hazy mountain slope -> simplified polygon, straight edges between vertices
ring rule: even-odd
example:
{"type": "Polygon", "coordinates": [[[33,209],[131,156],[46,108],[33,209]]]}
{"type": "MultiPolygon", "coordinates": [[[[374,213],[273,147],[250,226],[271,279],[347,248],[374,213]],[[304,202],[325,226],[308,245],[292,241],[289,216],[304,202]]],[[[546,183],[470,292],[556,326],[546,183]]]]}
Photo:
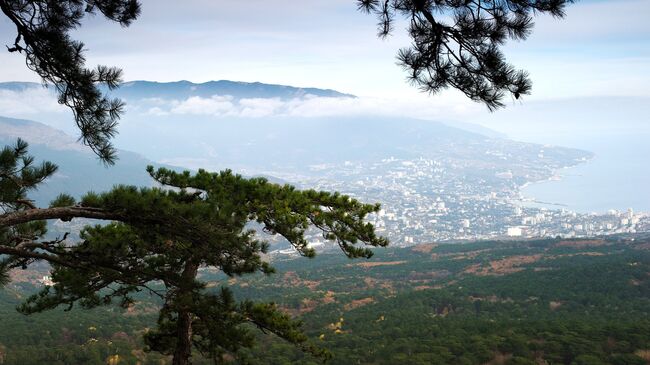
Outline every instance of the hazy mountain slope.
{"type": "Polygon", "coordinates": [[[576,158],[589,157],[589,153],[572,149],[517,142],[501,138],[492,138],[437,122],[400,118],[357,117],[315,118],[217,118],[206,116],[192,116],[170,115],[141,117],[134,113],[125,118],[118,141],[128,149],[138,151],[155,160],[197,167],[202,164],[219,168],[284,169],[302,169],[310,165],[348,161],[375,161],[386,158],[424,158],[455,160],[459,163],[472,162],[483,162],[484,166],[507,170],[517,163],[532,165],[550,162],[563,166],[571,165],[576,158]],[[143,146],[138,137],[145,129],[150,136],[150,142],[143,146]],[[544,150],[545,160],[538,158],[540,150],[544,150]]]}
{"type": "Polygon", "coordinates": [[[212,157],[225,165],[243,165],[262,166],[274,164],[302,166],[347,160],[373,160],[392,156],[403,157],[439,152],[450,143],[464,144],[485,140],[483,136],[463,131],[440,123],[378,118],[352,118],[348,117],[328,118],[237,118],[217,119],[206,117],[189,117],[167,116],[142,120],[133,115],[125,119],[120,140],[134,146],[137,142],[135,138],[136,130],[147,130],[155,135],[151,144],[143,147],[148,149],[145,154],[164,159],[174,156],[212,157]],[[134,123],[139,127],[132,127],[127,123],[134,123]]]}
{"type": "Polygon", "coordinates": [[[2,146],[15,143],[16,138],[21,138],[30,143],[30,153],[36,157],[37,161],[48,160],[55,163],[59,166],[59,171],[39,189],[31,195],[40,205],[44,205],[58,194],[63,192],[78,196],[88,191],[103,191],[109,189],[116,184],[131,184],[141,186],[150,186],[152,182],[145,170],[146,166],[152,162],[133,152],[121,151],[116,165],[109,168],[105,167],[89,150],[76,142],[74,138],[60,131],[37,122],[31,121],[0,117],[0,145],[2,146]]]}
{"type": "MultiPolygon", "coordinates": [[[[140,186],[150,186],[154,183],[145,170],[147,165],[163,166],[182,169],[181,167],[159,164],[145,158],[141,155],[130,151],[120,150],[118,154],[118,161],[114,166],[105,167],[88,148],[80,144],[76,139],[61,131],[38,122],[28,120],[9,118],[0,116],[0,147],[13,144],[18,137],[30,143],[29,149],[31,154],[39,161],[47,160],[56,163],[59,167],[59,171],[39,189],[31,195],[40,204],[45,204],[58,194],[63,192],[78,196],[89,191],[101,192],[109,189],[117,184],[124,184],[140,186]]],[[[288,182],[272,176],[264,175],[269,180],[276,183],[283,184],[288,182]]]]}
{"type": "Polygon", "coordinates": [[[33,82],[28,82],[12,81],[10,82],[0,82],[0,90],[18,91],[22,91],[27,89],[38,88],[42,87],[42,84],[33,82]]]}
{"type": "MultiPolygon", "coordinates": [[[[255,171],[302,169],[310,165],[351,161],[374,161],[392,156],[398,158],[414,158],[421,157],[452,160],[461,164],[478,162],[486,168],[510,169],[513,163],[539,164],[551,161],[554,165],[567,166],[566,162],[590,155],[582,151],[515,142],[505,139],[485,128],[462,124],[450,124],[399,117],[340,115],[325,117],[310,117],[303,113],[308,109],[328,109],[331,98],[350,96],[332,90],[304,89],[286,86],[222,81],[195,84],[185,81],[166,83],[134,81],[126,83],[113,94],[126,100],[128,107],[119,127],[120,133],[115,141],[118,147],[140,153],[150,159],[194,168],[203,167],[214,170],[228,168],[255,171]],[[536,157],[543,148],[546,161],[541,161],[536,157]]],[[[36,84],[0,83],[0,89],[16,89],[36,86],[36,84]]],[[[71,127],[73,123],[66,121],[65,125],[71,127]]]]}

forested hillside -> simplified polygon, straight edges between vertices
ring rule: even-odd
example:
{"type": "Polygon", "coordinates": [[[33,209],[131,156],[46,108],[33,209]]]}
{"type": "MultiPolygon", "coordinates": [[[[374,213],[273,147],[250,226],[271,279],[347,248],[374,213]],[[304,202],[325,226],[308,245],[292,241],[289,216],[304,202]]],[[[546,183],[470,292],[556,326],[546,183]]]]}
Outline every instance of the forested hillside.
{"type": "MultiPolygon", "coordinates": [[[[298,259],[274,262],[279,273],[270,277],[261,276],[229,278],[203,271],[213,290],[226,283],[234,289],[237,297],[277,301],[288,312],[303,319],[305,328],[315,344],[331,351],[333,364],[647,364],[650,359],[650,240],[637,237],[573,241],[551,240],[520,242],[488,242],[448,245],[421,245],[410,248],[379,250],[373,260],[353,262],[338,255],[321,255],[312,260],[298,259]]],[[[11,290],[2,294],[0,333],[3,364],[58,364],[73,363],[104,364],[110,356],[119,355],[120,364],[160,364],[161,356],[144,352],[139,335],[155,322],[156,300],[144,295],[127,311],[111,308],[92,310],[52,311],[26,318],[12,310],[37,284],[38,275],[18,271],[11,290]]],[[[247,357],[253,364],[317,364],[318,360],[302,353],[297,348],[268,336],[260,336],[260,343],[247,357]]],[[[207,360],[195,359],[196,364],[210,364],[207,360]]]]}

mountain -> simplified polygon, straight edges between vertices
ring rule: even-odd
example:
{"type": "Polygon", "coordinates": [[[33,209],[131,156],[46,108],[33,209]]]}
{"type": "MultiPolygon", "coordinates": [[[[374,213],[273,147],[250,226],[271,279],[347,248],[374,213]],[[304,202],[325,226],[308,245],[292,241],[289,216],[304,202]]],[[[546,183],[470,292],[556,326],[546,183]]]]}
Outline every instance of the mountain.
{"type": "MultiPolygon", "coordinates": [[[[111,92],[114,96],[129,100],[135,100],[159,98],[164,99],[185,99],[191,97],[211,97],[215,95],[227,95],[236,99],[249,98],[273,98],[286,99],[301,98],[306,96],[323,97],[342,97],[355,98],[356,96],[339,92],[334,90],[305,87],[297,87],[282,85],[268,84],[257,82],[242,82],[225,80],[213,81],[202,83],[194,83],[184,80],[173,82],[158,82],[137,80],[123,83],[119,89],[111,92]]],[[[40,83],[26,82],[0,82],[0,90],[22,91],[29,89],[42,87],[40,83]]]]}
{"type": "Polygon", "coordinates": [[[286,117],[251,118],[229,117],[218,118],[213,116],[172,114],[162,115],[141,115],[133,113],[125,117],[118,140],[122,147],[131,150],[136,150],[154,160],[191,167],[250,169],[254,171],[303,171],[314,165],[350,162],[372,162],[391,157],[409,159],[421,157],[438,160],[453,160],[459,164],[473,164],[477,162],[485,168],[512,169],[514,164],[522,163],[532,166],[550,162],[557,167],[573,165],[577,159],[589,157],[589,153],[579,150],[512,141],[504,138],[496,138],[454,127],[439,122],[389,117],[347,116],[312,118],[286,117]],[[148,134],[149,143],[143,145],[140,140],[144,130],[148,134]],[[538,157],[543,149],[545,158],[538,157]]]}
{"type": "Polygon", "coordinates": [[[319,97],[354,97],[353,95],[345,94],[334,90],[313,88],[304,88],[281,85],[267,84],[256,82],[240,82],[225,80],[213,81],[202,83],[195,83],[184,81],[170,82],[132,81],[125,83],[114,93],[118,96],[130,100],[150,98],[170,98],[183,99],[196,96],[201,97],[210,97],[214,95],[229,95],[236,99],[247,98],[275,98],[286,99],[299,98],[308,95],[319,97]]]}
{"type": "MultiPolygon", "coordinates": [[[[126,83],[112,94],[126,100],[128,109],[121,121],[115,143],[120,148],[137,152],[152,160],[193,168],[202,167],[213,170],[229,168],[253,174],[278,171],[303,171],[309,166],[349,161],[370,162],[392,157],[407,159],[422,157],[448,161],[457,165],[477,166],[484,170],[495,169],[502,171],[512,170],[514,165],[562,167],[575,164],[575,160],[591,156],[584,151],[511,141],[486,128],[460,123],[452,124],[407,118],[349,114],[315,117],[309,111],[340,107],[339,102],[354,103],[352,96],[331,90],[226,81],[218,81],[196,84],[186,81],[163,83],[144,81],[133,81],[126,83]]],[[[55,125],[65,125],[65,132],[77,134],[67,113],[38,115],[39,120],[60,120],[55,125]]],[[[0,83],[0,90],[28,90],[38,84],[20,83],[0,83]]]]}
{"type": "Polygon", "coordinates": [[[500,132],[490,128],[488,128],[479,124],[470,123],[458,121],[447,121],[443,123],[449,126],[465,130],[470,132],[480,134],[492,138],[497,138],[506,139],[508,138],[507,134],[500,132]]]}
{"type": "MultiPolygon", "coordinates": [[[[381,117],[355,114],[318,117],[308,116],[310,110],[336,108],[336,99],[350,101],[354,96],[331,90],[221,80],[197,84],[186,81],[170,82],[133,81],[125,83],[110,95],[126,100],[127,110],[120,123],[119,134],[115,140],[118,147],[140,153],[153,160],[175,162],[194,167],[227,168],[256,168],[276,164],[291,165],[296,167],[347,160],[373,160],[392,156],[401,157],[435,156],[448,150],[450,144],[481,141],[486,138],[503,139],[501,135],[487,128],[467,123],[449,124],[398,117],[381,117]],[[148,143],[142,144],[142,136],[146,130],[148,143]]],[[[41,120],[72,135],[77,135],[68,110],[63,108],[57,112],[39,111],[24,118],[41,120]]],[[[39,90],[40,85],[35,83],[8,82],[0,84],[0,90],[7,90],[19,102],[29,99],[29,91],[39,90]]]]}
{"type": "MultiPolygon", "coordinates": [[[[179,167],[157,163],[147,159],[137,153],[120,149],[118,153],[119,158],[115,166],[105,167],[87,147],[82,145],[73,137],[59,130],[38,122],[29,120],[10,118],[0,116],[0,148],[6,145],[14,144],[17,138],[21,138],[29,143],[29,152],[39,161],[45,160],[53,162],[59,166],[58,172],[30,196],[40,205],[45,205],[60,193],[67,193],[77,197],[89,191],[101,192],[109,189],[115,185],[122,184],[141,186],[151,186],[154,182],[145,171],[146,165],[163,166],[174,169],[183,169],[179,167]]],[[[274,183],[283,184],[288,182],[273,176],[263,175],[255,175],[261,176],[274,183]]]]}
{"type": "Polygon", "coordinates": [[[42,84],[33,82],[25,82],[13,81],[11,82],[0,82],[0,90],[4,90],[13,91],[17,92],[22,91],[29,89],[38,88],[42,87],[42,84]]]}
{"type": "Polygon", "coordinates": [[[37,191],[29,195],[41,206],[45,205],[59,193],[67,193],[77,197],[89,191],[95,191],[100,192],[108,189],[117,184],[130,184],[140,186],[152,186],[152,180],[145,171],[146,166],[154,163],[135,153],[127,151],[119,151],[119,159],[114,167],[106,168],[89,149],[79,143],[72,137],[58,130],[37,122],[26,120],[0,117],[0,146],[14,144],[17,138],[21,138],[30,144],[29,149],[31,155],[35,156],[37,161],[48,160],[58,165],[59,169],[56,174],[46,181],[37,191]]]}

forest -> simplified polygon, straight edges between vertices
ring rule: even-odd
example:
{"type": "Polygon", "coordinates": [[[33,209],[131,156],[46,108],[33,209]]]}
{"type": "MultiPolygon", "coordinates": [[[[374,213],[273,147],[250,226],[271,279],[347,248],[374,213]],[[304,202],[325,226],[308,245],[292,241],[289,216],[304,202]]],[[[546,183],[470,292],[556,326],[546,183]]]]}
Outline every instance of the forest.
{"type": "MultiPolygon", "coordinates": [[[[616,237],[605,239],[483,242],[382,249],[369,261],[357,262],[335,254],[323,254],[314,259],[294,259],[277,262],[278,275],[229,278],[219,273],[205,271],[201,273],[210,290],[218,291],[221,285],[229,285],[237,299],[251,299],[275,302],[286,312],[299,317],[313,344],[329,351],[332,364],[647,364],[650,360],[650,239],[616,237]]],[[[144,294],[128,309],[105,307],[92,310],[50,311],[25,317],[13,309],[35,288],[33,284],[21,281],[2,294],[0,336],[3,364],[64,364],[73,363],[104,364],[112,360],[124,364],[153,364],[170,363],[169,358],[145,351],[140,334],[155,324],[158,303],[154,297],[144,294]]],[[[272,336],[259,335],[257,345],[238,354],[238,360],[224,356],[224,363],[279,364],[320,364],[322,360],[304,353],[295,346],[272,336]]],[[[213,361],[196,356],[194,363],[209,364],[213,361]]]]}

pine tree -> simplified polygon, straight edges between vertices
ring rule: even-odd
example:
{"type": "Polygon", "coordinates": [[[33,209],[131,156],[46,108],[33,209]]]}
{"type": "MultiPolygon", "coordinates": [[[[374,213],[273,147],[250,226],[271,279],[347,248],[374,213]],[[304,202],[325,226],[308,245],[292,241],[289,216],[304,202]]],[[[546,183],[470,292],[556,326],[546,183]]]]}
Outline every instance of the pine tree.
{"type": "Polygon", "coordinates": [[[149,174],[162,187],[146,188],[118,186],[103,194],[88,193],[77,202],[70,196],[60,196],[47,208],[35,208],[25,194],[56,171],[56,166],[46,163],[34,168],[32,157],[27,155],[27,145],[20,140],[14,147],[6,147],[0,155],[0,204],[4,212],[0,217],[0,254],[8,255],[0,265],[1,277],[6,279],[8,270],[26,267],[37,260],[51,263],[54,285],[31,297],[19,308],[22,313],[29,314],[62,306],[90,308],[115,302],[126,308],[133,303],[132,293],[144,290],[159,297],[162,302],[157,329],[146,334],[145,341],[151,350],[174,356],[174,364],[188,364],[193,349],[218,361],[226,353],[235,354],[239,348],[252,346],[253,340],[247,323],[277,335],[319,356],[326,356],[325,352],[307,344],[307,339],[300,329],[300,324],[278,309],[273,303],[238,302],[226,287],[216,294],[207,291],[199,273],[200,268],[215,268],[230,276],[260,272],[271,275],[273,268],[260,257],[270,245],[250,227],[255,224],[271,235],[281,235],[302,255],[314,258],[315,252],[308,245],[304,232],[310,228],[320,230],[325,239],[335,242],[349,258],[371,257],[373,252],[369,247],[383,247],[389,243],[385,238],[376,236],[373,225],[365,222],[366,215],[379,211],[379,205],[363,204],[344,195],[310,190],[298,190],[291,186],[270,183],[264,178],[244,178],[229,171],[210,173],[200,169],[196,174],[147,167],[149,174]],[[46,232],[45,219],[69,220],[76,217],[100,220],[111,220],[111,224],[90,226],[82,231],[80,242],[70,242],[64,238],[48,241],[41,239],[46,232]]]}

